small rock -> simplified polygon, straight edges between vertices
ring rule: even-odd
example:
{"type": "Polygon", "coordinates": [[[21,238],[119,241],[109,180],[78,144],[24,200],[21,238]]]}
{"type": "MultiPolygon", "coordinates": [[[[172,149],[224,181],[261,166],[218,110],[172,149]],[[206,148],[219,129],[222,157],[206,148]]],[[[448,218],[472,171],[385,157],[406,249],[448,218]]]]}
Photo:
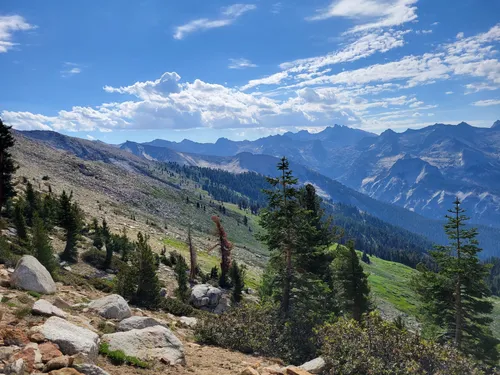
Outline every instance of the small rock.
{"type": "Polygon", "coordinates": [[[127,318],[131,316],[131,310],[128,304],[122,296],[115,294],[114,294],[101,298],[90,303],[89,308],[94,310],[98,312],[102,317],[109,319],[116,319],[121,320],[127,318]]]}
{"type": "Polygon", "coordinates": [[[289,367],[287,367],[285,373],[287,375],[312,375],[312,374],[308,372],[297,367],[291,366],[289,367]]]}
{"type": "Polygon", "coordinates": [[[312,374],[320,374],[324,369],[326,367],[326,363],[322,357],[318,357],[299,366],[299,368],[300,368],[312,374]]]}
{"type": "Polygon", "coordinates": [[[64,354],[59,350],[59,348],[56,344],[49,342],[45,342],[47,343],[40,344],[38,347],[42,356],[42,363],[46,363],[55,358],[60,357],[64,354]]]}
{"type": "Polygon", "coordinates": [[[68,316],[67,315],[64,311],[57,307],[53,305],[49,302],[45,300],[41,299],[40,299],[35,302],[31,311],[35,314],[50,316],[57,316],[61,318],[65,318],[68,316]]]}
{"type": "Polygon", "coordinates": [[[179,322],[183,325],[190,328],[194,328],[197,324],[198,322],[197,318],[193,317],[187,317],[183,316],[179,318],[179,322]]]}
{"type": "Polygon", "coordinates": [[[19,348],[15,346],[6,346],[4,347],[0,347],[0,361],[9,361],[9,360],[15,351],[19,350],[19,348]]]}
{"type": "Polygon", "coordinates": [[[5,375],[23,375],[25,371],[25,364],[22,358],[15,361],[10,363],[9,363],[5,366],[4,371],[5,375]]]}
{"type": "Polygon", "coordinates": [[[29,255],[24,255],[19,261],[13,273],[11,274],[10,279],[11,285],[18,288],[45,294],[52,294],[56,292],[56,285],[53,280],[52,277],[45,267],[34,257],[29,255]]]}
{"type": "Polygon", "coordinates": [[[29,335],[29,337],[30,341],[38,343],[41,343],[45,341],[45,337],[42,333],[38,332],[34,332],[29,335]]]}
{"type": "Polygon", "coordinates": [[[98,353],[98,348],[99,336],[95,333],[87,329],[75,325],[65,320],[58,317],[51,317],[39,328],[40,332],[45,336],[45,338],[59,345],[59,347],[63,354],[73,355],[81,352],[89,356],[90,360],[96,360],[98,353]]]}
{"type": "Polygon", "coordinates": [[[160,291],[160,297],[167,297],[167,294],[168,292],[166,288],[161,288],[160,291]]]}
{"type": "Polygon", "coordinates": [[[0,329],[0,338],[3,339],[4,345],[10,346],[12,345],[23,346],[29,343],[29,340],[24,331],[18,328],[10,327],[4,327],[0,329]]]}
{"type": "Polygon", "coordinates": [[[259,375],[259,372],[253,368],[251,367],[247,367],[247,368],[243,370],[240,374],[241,375],[259,375]]]}
{"type": "Polygon", "coordinates": [[[70,309],[71,307],[71,305],[59,297],[58,297],[54,300],[53,305],[61,309],[70,309]]]}
{"type": "Polygon", "coordinates": [[[34,366],[36,362],[40,362],[40,355],[38,351],[38,357],[37,359],[37,354],[35,349],[32,347],[25,347],[22,351],[17,353],[12,356],[12,361],[16,361],[20,359],[24,361],[25,371],[26,371],[30,373],[34,370],[34,366]]]}
{"type": "Polygon", "coordinates": [[[164,326],[168,328],[167,324],[150,317],[145,317],[133,316],[123,320],[118,324],[118,331],[128,331],[134,329],[143,329],[148,327],[159,326],[164,326]]]}
{"type": "Polygon", "coordinates": [[[63,369],[56,370],[49,372],[49,375],[82,375],[80,372],[73,368],[61,368],[63,369]]]}
{"type": "Polygon", "coordinates": [[[60,369],[62,368],[69,367],[73,364],[72,358],[68,356],[62,356],[55,358],[46,363],[44,367],[43,372],[47,372],[60,369]]]}
{"type": "Polygon", "coordinates": [[[101,368],[95,365],[86,363],[82,364],[74,365],[74,368],[78,370],[81,373],[85,375],[110,375],[110,374],[101,368]]]}
{"type": "Polygon", "coordinates": [[[223,295],[222,295],[218,303],[213,312],[216,314],[221,314],[225,312],[230,309],[231,305],[231,299],[229,295],[225,294],[223,295]]]}

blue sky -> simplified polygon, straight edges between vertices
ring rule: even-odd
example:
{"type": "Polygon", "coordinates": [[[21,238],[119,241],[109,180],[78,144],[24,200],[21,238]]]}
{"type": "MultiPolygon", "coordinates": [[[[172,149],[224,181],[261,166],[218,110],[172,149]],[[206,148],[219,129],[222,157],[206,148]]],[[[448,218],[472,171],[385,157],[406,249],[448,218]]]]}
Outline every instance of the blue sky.
{"type": "Polygon", "coordinates": [[[387,128],[402,131],[439,122],[454,123],[465,121],[477,126],[489,126],[500,117],[500,0],[305,0],[232,2],[220,0],[66,1],[2,0],[0,4],[0,118],[17,129],[50,129],[72,135],[116,143],[126,140],[144,141],[156,138],[175,140],[187,138],[199,141],[213,141],[220,137],[247,139],[302,129],[317,131],[336,123],[379,133],[387,128]]]}

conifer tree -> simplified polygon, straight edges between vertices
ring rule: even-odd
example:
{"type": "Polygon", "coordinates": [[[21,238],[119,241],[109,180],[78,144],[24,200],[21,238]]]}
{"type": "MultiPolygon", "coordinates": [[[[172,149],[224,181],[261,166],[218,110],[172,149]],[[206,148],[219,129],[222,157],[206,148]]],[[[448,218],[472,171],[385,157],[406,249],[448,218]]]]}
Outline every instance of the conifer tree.
{"type": "Polygon", "coordinates": [[[26,204],[25,205],[25,214],[27,225],[31,227],[33,226],[33,219],[35,212],[40,211],[39,199],[39,195],[35,191],[31,182],[28,182],[26,187],[25,200],[26,204]]]}
{"type": "Polygon", "coordinates": [[[102,240],[105,246],[106,254],[105,260],[103,265],[103,269],[109,269],[111,266],[113,254],[113,247],[110,240],[111,238],[111,234],[108,227],[107,222],[104,218],[102,224],[102,226],[101,231],[100,229],[102,240]]]}
{"type": "Polygon", "coordinates": [[[78,237],[82,224],[82,219],[80,210],[77,204],[72,202],[72,193],[68,196],[64,190],[59,199],[59,224],[66,232],[66,245],[64,250],[60,257],[62,260],[74,263],[78,260],[78,254],[76,246],[77,245],[78,237]]]}
{"type": "Polygon", "coordinates": [[[478,254],[481,250],[477,240],[478,230],[466,226],[468,219],[457,197],[453,207],[446,216],[447,222],[444,226],[445,232],[449,239],[449,244],[445,246],[437,246],[430,253],[436,264],[438,271],[434,272],[422,266],[417,267],[421,272],[413,283],[421,299],[424,313],[430,323],[441,328],[442,332],[439,338],[443,341],[450,342],[457,348],[478,358],[494,363],[498,360],[498,353],[495,347],[499,341],[494,339],[488,326],[493,320],[488,316],[492,311],[493,305],[488,299],[490,292],[485,281],[488,274],[488,267],[479,261],[478,254]]]}
{"type": "Polygon", "coordinates": [[[154,253],[148,243],[149,237],[139,232],[137,236],[137,247],[134,265],[137,271],[137,291],[134,301],[139,305],[151,308],[155,307],[159,304],[160,288],[159,280],[156,272],[156,265],[154,253]]]}
{"type": "Polygon", "coordinates": [[[43,221],[36,212],[33,219],[33,237],[32,241],[34,250],[35,252],[35,256],[42,265],[52,274],[53,274],[56,268],[56,263],[53,251],[48,234],[43,221]]]}
{"type": "Polygon", "coordinates": [[[196,250],[192,241],[191,228],[191,226],[188,227],[188,232],[187,243],[190,255],[190,268],[189,281],[192,282],[194,281],[196,277],[197,263],[197,254],[196,250]]]}
{"type": "Polygon", "coordinates": [[[25,243],[28,239],[26,223],[24,213],[24,202],[21,198],[14,204],[14,215],[13,219],[14,225],[16,229],[17,235],[21,243],[25,243]]]}
{"type": "Polygon", "coordinates": [[[15,165],[11,154],[8,150],[13,147],[15,142],[11,132],[11,127],[4,125],[0,118],[0,214],[8,199],[15,195],[15,191],[12,182],[13,175],[17,169],[15,165]]]}
{"type": "Polygon", "coordinates": [[[238,265],[237,261],[233,261],[230,270],[230,275],[232,287],[232,297],[233,301],[237,303],[242,300],[242,294],[245,287],[245,281],[244,283],[245,273],[245,267],[238,265]]]}
{"type": "Polygon", "coordinates": [[[213,247],[219,247],[221,256],[221,273],[219,281],[219,285],[222,287],[228,286],[228,275],[231,264],[231,251],[233,246],[231,242],[227,239],[227,235],[224,229],[218,216],[212,216],[212,220],[216,226],[216,234],[218,238],[218,243],[213,247]]]}
{"type": "Polygon", "coordinates": [[[177,261],[174,267],[175,275],[176,273],[176,278],[178,285],[176,292],[177,297],[182,301],[186,302],[189,297],[188,274],[187,276],[188,267],[185,258],[179,254],[177,261]]]}
{"type": "Polygon", "coordinates": [[[333,286],[336,293],[340,311],[350,316],[355,320],[360,321],[363,314],[369,311],[370,307],[368,279],[359,261],[355,248],[354,241],[349,240],[346,248],[339,245],[336,258],[331,265],[332,270],[333,286]]]}

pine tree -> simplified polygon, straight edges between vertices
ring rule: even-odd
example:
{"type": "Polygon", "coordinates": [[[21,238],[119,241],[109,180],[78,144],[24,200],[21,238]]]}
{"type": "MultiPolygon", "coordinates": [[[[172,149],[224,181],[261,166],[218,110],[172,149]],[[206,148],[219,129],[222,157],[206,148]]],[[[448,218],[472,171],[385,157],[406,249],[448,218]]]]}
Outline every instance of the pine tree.
{"type": "Polygon", "coordinates": [[[179,255],[176,263],[174,267],[175,275],[176,273],[176,278],[178,285],[176,292],[177,297],[182,301],[186,302],[189,297],[188,274],[187,276],[188,267],[185,258],[181,255],[179,255]]]}
{"type": "Polygon", "coordinates": [[[16,228],[17,236],[21,243],[25,243],[28,239],[26,224],[24,213],[24,201],[20,199],[14,204],[14,215],[13,220],[15,228],[16,228]]]}
{"type": "Polygon", "coordinates": [[[138,274],[137,270],[133,267],[127,264],[123,264],[120,269],[117,275],[114,290],[123,297],[128,300],[133,300],[136,296],[137,292],[138,280],[138,274]]]}
{"type": "Polygon", "coordinates": [[[26,187],[25,200],[26,203],[25,208],[25,215],[28,226],[33,227],[33,219],[35,212],[39,211],[40,207],[39,199],[39,195],[34,191],[32,183],[28,182],[26,187]]]}
{"type": "Polygon", "coordinates": [[[194,281],[196,277],[197,263],[197,253],[192,241],[191,228],[191,226],[188,227],[188,232],[187,243],[190,255],[190,268],[189,281],[192,282],[194,281]]]}
{"type": "Polygon", "coordinates": [[[339,245],[336,258],[331,264],[332,272],[333,286],[336,293],[340,311],[350,316],[355,320],[360,321],[363,314],[370,310],[369,289],[367,276],[364,272],[356,252],[353,240],[347,242],[347,248],[339,245]]]}
{"type": "Polygon", "coordinates": [[[13,175],[17,169],[15,165],[9,149],[14,146],[15,141],[11,133],[11,127],[4,125],[0,118],[0,214],[8,199],[16,195],[12,182],[13,175]]]}
{"type": "Polygon", "coordinates": [[[366,251],[363,251],[362,258],[361,258],[363,262],[367,264],[371,264],[371,261],[368,255],[367,255],[366,251]]]}
{"type": "Polygon", "coordinates": [[[245,274],[245,270],[246,270],[244,266],[239,266],[237,262],[233,260],[230,270],[230,275],[232,287],[232,298],[234,302],[239,303],[242,299],[242,294],[245,287],[245,281],[244,283],[245,274]]]}
{"type": "Polygon", "coordinates": [[[39,216],[35,213],[33,220],[33,236],[32,240],[33,246],[35,252],[35,256],[42,265],[52,274],[53,274],[57,266],[55,261],[53,249],[51,245],[49,237],[43,221],[39,216]]]}
{"type": "Polygon", "coordinates": [[[153,308],[157,306],[159,302],[160,290],[160,286],[158,277],[156,273],[156,266],[155,257],[148,243],[147,244],[149,237],[139,232],[137,236],[136,255],[134,265],[137,271],[137,290],[134,302],[142,306],[153,308]]]}
{"type": "Polygon", "coordinates": [[[113,255],[113,247],[111,243],[111,234],[109,228],[105,219],[104,218],[102,224],[101,233],[102,239],[105,246],[106,254],[105,260],[103,265],[103,269],[109,269],[111,266],[113,255]]]}
{"type": "Polygon", "coordinates": [[[212,220],[216,226],[216,234],[218,238],[218,243],[213,247],[219,247],[221,256],[221,273],[219,281],[219,285],[222,287],[228,286],[228,275],[231,264],[231,251],[233,246],[231,242],[227,239],[227,235],[224,229],[218,216],[212,216],[212,220]]]}
{"type": "Polygon", "coordinates": [[[74,263],[78,261],[78,252],[76,247],[78,239],[79,231],[81,230],[82,222],[81,212],[77,204],[72,202],[72,193],[68,196],[64,190],[59,199],[59,224],[66,232],[66,245],[64,250],[60,257],[62,260],[74,263]]]}
{"type": "Polygon", "coordinates": [[[449,246],[437,246],[430,253],[436,264],[438,271],[434,272],[422,266],[417,267],[421,272],[413,283],[422,301],[423,311],[430,324],[441,327],[442,332],[439,338],[443,341],[451,342],[457,348],[478,358],[494,363],[498,360],[498,353],[495,347],[499,341],[493,338],[489,326],[492,320],[488,315],[492,313],[493,305],[488,299],[490,292],[485,281],[488,274],[488,267],[479,261],[478,254],[481,250],[476,238],[478,234],[477,228],[468,228],[465,222],[469,220],[457,197],[453,207],[446,216],[447,222],[444,226],[445,232],[449,239],[449,246]]]}

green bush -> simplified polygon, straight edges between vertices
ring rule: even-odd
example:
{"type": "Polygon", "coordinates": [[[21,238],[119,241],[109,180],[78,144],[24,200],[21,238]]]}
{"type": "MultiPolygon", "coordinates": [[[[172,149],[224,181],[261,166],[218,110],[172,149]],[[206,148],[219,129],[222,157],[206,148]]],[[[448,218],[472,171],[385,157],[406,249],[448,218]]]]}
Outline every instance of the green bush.
{"type": "Polygon", "coordinates": [[[114,282],[111,280],[106,279],[102,278],[91,278],[88,283],[98,290],[102,291],[106,293],[112,293],[114,290],[114,282]]]}
{"type": "Polygon", "coordinates": [[[18,319],[23,319],[27,316],[31,314],[32,308],[27,306],[23,306],[25,307],[20,307],[14,312],[14,316],[18,319]]]}
{"type": "Polygon", "coordinates": [[[475,362],[454,349],[428,341],[404,329],[400,329],[393,323],[385,321],[376,313],[370,313],[361,323],[354,320],[342,319],[333,324],[322,327],[319,331],[321,354],[327,364],[326,375],[357,375],[380,374],[403,375],[425,375],[429,374],[444,375],[478,375],[483,373],[475,362]]]}
{"type": "Polygon", "coordinates": [[[22,251],[17,246],[13,244],[9,244],[4,238],[0,237],[0,264],[5,264],[6,267],[15,267],[17,263],[21,258],[22,254],[18,254],[22,251]]]}
{"type": "Polygon", "coordinates": [[[174,298],[167,297],[163,299],[160,303],[160,308],[166,312],[170,313],[176,316],[189,316],[198,315],[199,311],[194,308],[190,305],[181,301],[181,300],[174,298]]]}
{"type": "MultiPolygon", "coordinates": [[[[88,264],[98,269],[102,269],[105,263],[106,253],[103,251],[94,248],[89,250],[82,254],[82,260],[88,264]]],[[[124,263],[117,257],[113,256],[111,262],[110,269],[117,271],[122,267],[124,263]]]]}
{"type": "Polygon", "coordinates": [[[142,368],[149,368],[150,364],[137,358],[132,356],[128,356],[121,350],[113,351],[109,349],[109,345],[104,342],[99,345],[99,353],[109,358],[113,364],[118,365],[126,364],[142,368]]]}
{"type": "Polygon", "coordinates": [[[28,291],[27,294],[35,298],[35,299],[39,299],[41,296],[41,294],[37,292],[33,291],[28,291]]]}

